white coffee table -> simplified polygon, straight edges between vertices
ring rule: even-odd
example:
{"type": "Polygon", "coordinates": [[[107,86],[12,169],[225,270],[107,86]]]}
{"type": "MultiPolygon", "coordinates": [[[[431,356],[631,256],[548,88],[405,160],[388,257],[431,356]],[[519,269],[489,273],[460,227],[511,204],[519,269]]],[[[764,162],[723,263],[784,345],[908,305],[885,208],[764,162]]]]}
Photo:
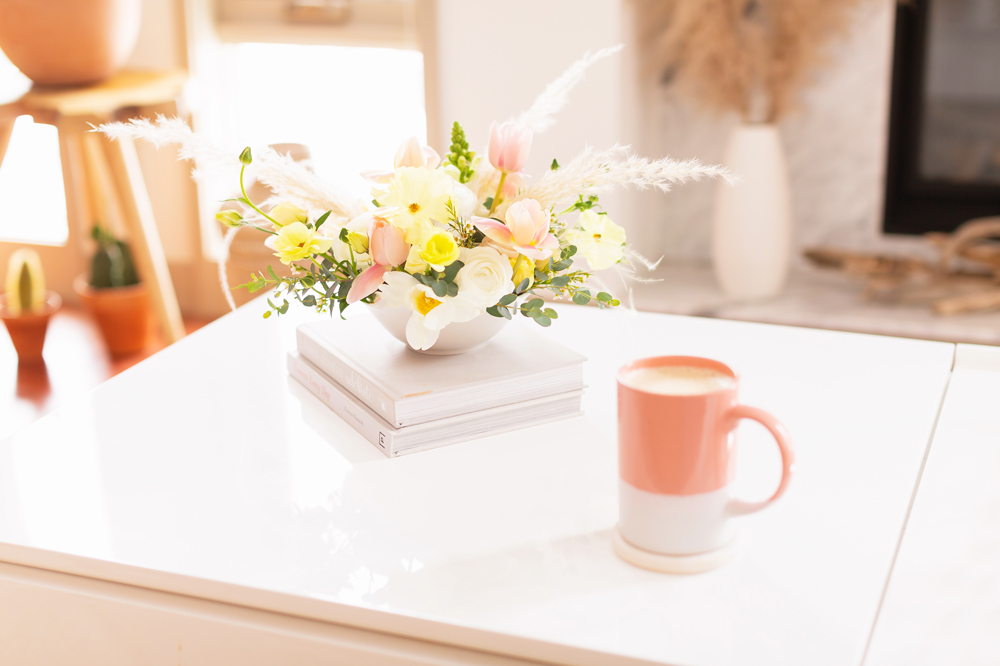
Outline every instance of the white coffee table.
{"type": "MultiPolygon", "coordinates": [[[[254,303],[193,334],[0,444],[0,648],[15,664],[354,664],[660,663],[690,665],[860,664],[869,641],[952,368],[955,344],[565,306],[548,333],[587,355],[585,417],[388,460],[285,374],[284,355],[294,344],[294,327],[308,312],[265,321],[254,303]],[[628,359],[654,354],[690,354],[717,357],[742,373],[744,402],[770,410],[785,422],[797,446],[797,475],[785,497],[772,508],[743,520],[738,556],[724,569],[693,577],[662,576],[631,567],[612,554],[610,534],[616,519],[615,368],[628,359]]],[[[763,497],[778,479],[778,454],[762,428],[741,426],[740,485],[745,495],[763,497]]]]}

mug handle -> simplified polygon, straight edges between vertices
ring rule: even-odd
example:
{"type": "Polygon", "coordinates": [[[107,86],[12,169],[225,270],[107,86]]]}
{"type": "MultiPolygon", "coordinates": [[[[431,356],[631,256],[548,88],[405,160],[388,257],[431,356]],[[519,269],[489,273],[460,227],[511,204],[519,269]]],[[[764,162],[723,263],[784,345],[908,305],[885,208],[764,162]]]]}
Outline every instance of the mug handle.
{"type": "Polygon", "coordinates": [[[779,498],[785,491],[792,475],[794,463],[794,453],[787,430],[774,416],[760,409],[743,405],[737,405],[728,411],[727,416],[731,421],[731,427],[735,428],[739,420],[746,419],[754,420],[764,426],[774,438],[779,448],[781,454],[783,467],[781,480],[777,488],[769,499],[759,502],[748,502],[737,499],[731,500],[727,505],[727,512],[733,515],[744,515],[761,510],[779,498]]]}

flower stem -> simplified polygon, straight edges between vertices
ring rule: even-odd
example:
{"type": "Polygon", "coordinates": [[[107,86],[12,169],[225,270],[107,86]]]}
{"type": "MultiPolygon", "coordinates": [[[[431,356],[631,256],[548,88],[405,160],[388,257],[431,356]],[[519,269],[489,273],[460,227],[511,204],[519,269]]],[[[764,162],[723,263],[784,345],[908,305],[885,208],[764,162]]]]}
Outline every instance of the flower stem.
{"type": "Polygon", "coordinates": [[[494,196],[492,204],[487,217],[491,217],[496,209],[501,199],[501,192],[507,175],[507,171],[502,171],[500,181],[499,179],[498,187],[494,196]]]}
{"type": "Polygon", "coordinates": [[[521,254],[519,254],[517,259],[513,267],[512,273],[516,276],[517,272],[525,257],[521,254]]]}
{"type": "Polygon", "coordinates": [[[248,203],[250,207],[263,217],[276,226],[280,226],[277,222],[257,207],[248,197],[244,185],[244,173],[247,165],[244,164],[241,168],[240,177],[240,185],[244,200],[248,203]]]}

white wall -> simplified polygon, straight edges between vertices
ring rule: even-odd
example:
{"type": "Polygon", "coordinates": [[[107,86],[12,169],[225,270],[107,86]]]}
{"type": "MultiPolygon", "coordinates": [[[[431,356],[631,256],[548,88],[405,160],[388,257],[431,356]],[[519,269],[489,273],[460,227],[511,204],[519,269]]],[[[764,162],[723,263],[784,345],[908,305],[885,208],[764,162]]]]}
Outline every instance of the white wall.
{"type": "MultiPolygon", "coordinates": [[[[438,81],[440,100],[439,131],[446,142],[454,119],[464,125],[473,150],[484,150],[491,122],[507,120],[529,107],[544,87],[584,53],[622,42],[622,14],[619,0],[511,0],[500,3],[495,0],[438,0],[438,81]]],[[[526,173],[539,176],[547,170],[553,158],[566,163],[588,144],[605,148],[622,141],[621,57],[613,57],[596,64],[572,94],[570,105],[558,116],[556,126],[534,139],[526,173]]]]}

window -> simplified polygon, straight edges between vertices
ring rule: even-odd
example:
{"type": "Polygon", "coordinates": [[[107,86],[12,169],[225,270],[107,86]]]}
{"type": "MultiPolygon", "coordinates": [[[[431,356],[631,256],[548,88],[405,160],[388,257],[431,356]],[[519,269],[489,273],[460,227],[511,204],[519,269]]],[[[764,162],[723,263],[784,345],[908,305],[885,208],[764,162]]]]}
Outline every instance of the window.
{"type": "Polygon", "coordinates": [[[369,188],[357,173],[366,168],[390,168],[393,155],[401,142],[412,135],[426,142],[426,123],[423,86],[423,62],[420,52],[400,49],[269,43],[229,43],[221,46],[215,110],[217,117],[224,120],[215,131],[224,146],[264,145],[274,143],[302,143],[309,146],[316,172],[327,181],[343,184],[354,194],[365,197],[369,188]]]}
{"type": "MultiPolygon", "coordinates": [[[[66,243],[68,231],[58,139],[55,127],[33,123],[29,116],[17,118],[0,170],[0,200],[3,204],[0,220],[0,240],[26,243],[60,245],[66,243]]],[[[15,99],[29,87],[30,82],[0,53],[0,99],[15,99]]]]}

